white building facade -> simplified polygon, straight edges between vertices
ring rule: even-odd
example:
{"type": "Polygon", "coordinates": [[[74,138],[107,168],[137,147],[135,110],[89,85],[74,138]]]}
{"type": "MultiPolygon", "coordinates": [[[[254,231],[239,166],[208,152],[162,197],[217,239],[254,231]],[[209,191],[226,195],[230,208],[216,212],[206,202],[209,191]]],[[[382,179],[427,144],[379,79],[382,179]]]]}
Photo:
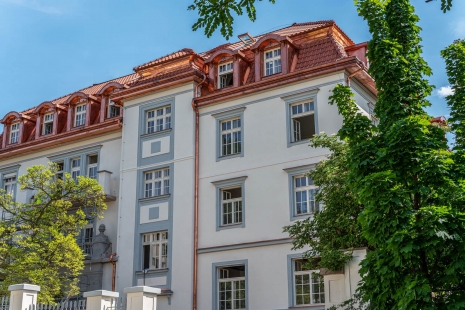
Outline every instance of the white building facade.
{"type": "MultiPolygon", "coordinates": [[[[336,107],[329,104],[332,89],[338,84],[350,84],[361,112],[371,118],[377,92],[373,81],[367,73],[366,44],[355,44],[332,20],[293,25],[255,38],[248,34],[241,35],[238,43],[222,45],[204,53],[184,49],[134,68],[135,74],[100,84],[55,102],[54,109],[67,108],[61,125],[47,125],[40,113],[35,116],[24,112],[2,120],[5,126],[0,154],[0,171],[4,188],[8,189],[11,173],[21,174],[31,165],[48,161],[63,162],[65,171],[73,173],[78,163],[91,176],[96,173],[111,193],[103,222],[117,258],[116,290],[122,292],[125,287],[143,285],[161,288],[162,292],[158,299],[158,309],[324,309],[348,299],[355,291],[358,281],[358,262],[366,255],[363,249],[355,251],[353,260],[342,271],[322,272],[303,268],[302,252],[291,251],[292,241],[282,228],[310,216],[323,207],[314,198],[317,188],[305,174],[327,155],[329,150],[310,148],[307,141],[318,132],[336,133],[343,123],[336,107]],[[96,128],[96,134],[67,144],[51,146],[14,159],[5,155],[11,150],[25,148],[34,141],[20,137],[25,128],[39,128],[63,136],[82,125],[96,128]],[[22,120],[17,130],[17,120],[26,115],[35,126],[22,120]],[[102,125],[113,120],[118,127],[111,130],[102,125]],[[23,141],[21,148],[15,145],[16,134],[23,141]]],[[[101,287],[107,289],[111,282],[110,265],[103,258],[101,287]]],[[[101,222],[89,223],[95,233],[101,222]]],[[[26,193],[19,193],[17,199],[27,199],[26,193]]]]}

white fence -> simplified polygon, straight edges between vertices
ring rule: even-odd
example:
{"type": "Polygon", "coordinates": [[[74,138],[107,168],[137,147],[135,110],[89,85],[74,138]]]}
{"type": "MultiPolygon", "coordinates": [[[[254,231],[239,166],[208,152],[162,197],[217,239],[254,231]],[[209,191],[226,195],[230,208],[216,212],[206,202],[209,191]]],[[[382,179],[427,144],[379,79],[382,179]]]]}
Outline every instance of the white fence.
{"type": "Polygon", "coordinates": [[[84,293],[85,300],[73,301],[67,301],[52,305],[45,305],[37,304],[37,295],[40,290],[40,286],[28,284],[18,284],[9,286],[10,298],[5,297],[0,299],[0,310],[156,310],[157,306],[157,295],[161,293],[161,289],[144,286],[137,286],[124,289],[125,297],[120,297],[118,292],[102,290],[93,291],[84,293]]]}

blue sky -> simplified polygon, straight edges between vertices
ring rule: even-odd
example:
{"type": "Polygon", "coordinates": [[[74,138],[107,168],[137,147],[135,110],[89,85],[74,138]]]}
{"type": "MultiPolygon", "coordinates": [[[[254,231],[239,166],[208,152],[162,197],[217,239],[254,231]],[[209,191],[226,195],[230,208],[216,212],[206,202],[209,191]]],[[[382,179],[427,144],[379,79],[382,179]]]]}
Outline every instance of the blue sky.
{"type": "MultiPolygon", "coordinates": [[[[93,84],[131,73],[135,66],[185,47],[201,52],[226,42],[218,32],[211,38],[206,38],[202,31],[192,32],[191,26],[196,20],[196,13],[186,9],[192,0],[141,0],[137,1],[105,0],[0,0],[0,118],[11,110],[21,111],[45,101],[57,98],[93,84]]],[[[351,0],[276,0],[274,6],[266,1],[258,4],[258,19],[254,24],[245,17],[235,18],[235,36],[229,40],[235,42],[237,34],[247,32],[256,35],[297,22],[333,19],[356,43],[370,40],[366,22],[359,17],[351,0]]],[[[424,0],[412,0],[421,19],[420,25],[423,29],[424,56],[435,73],[430,82],[439,88],[448,86],[443,62],[439,55],[440,50],[457,38],[465,38],[465,0],[454,0],[453,10],[445,14],[440,10],[440,0],[426,4],[424,0]]],[[[448,114],[444,98],[436,91],[430,98],[433,105],[428,111],[435,116],[448,114]]]]}

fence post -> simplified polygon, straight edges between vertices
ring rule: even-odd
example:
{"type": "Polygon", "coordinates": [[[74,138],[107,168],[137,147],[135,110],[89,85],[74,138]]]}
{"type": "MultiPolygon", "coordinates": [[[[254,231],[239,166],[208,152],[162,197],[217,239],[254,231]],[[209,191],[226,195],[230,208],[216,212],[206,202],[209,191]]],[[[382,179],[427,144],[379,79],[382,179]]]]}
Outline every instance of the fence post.
{"type": "Polygon", "coordinates": [[[86,306],[86,310],[104,310],[111,307],[115,303],[114,300],[119,297],[119,293],[110,291],[102,290],[95,290],[97,291],[84,292],[83,296],[87,299],[86,306]]]}
{"type": "Polygon", "coordinates": [[[31,308],[33,309],[37,303],[37,294],[40,290],[40,286],[36,285],[28,284],[14,284],[16,285],[11,285],[7,288],[10,292],[10,303],[9,310],[28,310],[31,308]]]}
{"type": "Polygon", "coordinates": [[[136,286],[134,287],[125,288],[123,292],[127,294],[127,310],[157,310],[157,295],[161,293],[161,289],[145,286],[136,286]]]}

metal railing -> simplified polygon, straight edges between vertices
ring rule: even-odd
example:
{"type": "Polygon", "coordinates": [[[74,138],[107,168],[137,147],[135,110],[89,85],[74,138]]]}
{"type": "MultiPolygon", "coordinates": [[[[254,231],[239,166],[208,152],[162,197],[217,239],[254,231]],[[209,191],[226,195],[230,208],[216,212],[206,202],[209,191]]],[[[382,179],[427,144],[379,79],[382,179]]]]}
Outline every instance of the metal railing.
{"type": "Polygon", "coordinates": [[[62,301],[55,304],[43,304],[31,305],[28,310],[86,310],[86,299],[81,299],[83,300],[77,300],[72,301],[68,300],[62,301]]]}
{"type": "Polygon", "coordinates": [[[126,297],[119,297],[117,298],[112,298],[110,301],[110,306],[106,307],[104,307],[104,310],[126,310],[127,306],[127,301],[126,297]]]}
{"type": "Polygon", "coordinates": [[[0,300],[0,310],[9,310],[9,297],[1,297],[0,300]]]}

